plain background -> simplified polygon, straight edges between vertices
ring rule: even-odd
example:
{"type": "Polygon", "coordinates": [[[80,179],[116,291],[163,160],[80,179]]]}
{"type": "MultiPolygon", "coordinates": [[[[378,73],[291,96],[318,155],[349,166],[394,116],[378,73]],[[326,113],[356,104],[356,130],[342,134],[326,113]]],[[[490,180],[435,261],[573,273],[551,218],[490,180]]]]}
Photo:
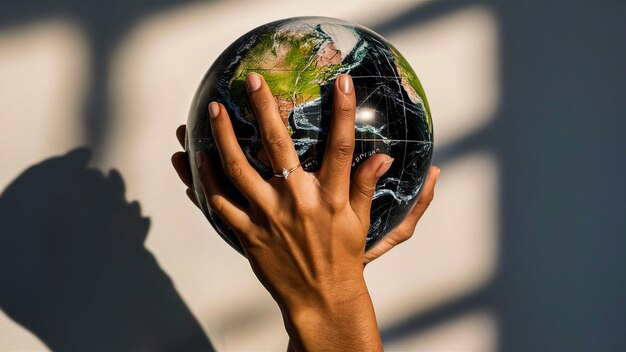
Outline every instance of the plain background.
{"type": "Polygon", "coordinates": [[[422,81],[431,104],[435,131],[435,162],[442,170],[435,200],[412,239],[367,267],[366,273],[385,345],[390,350],[618,351],[626,349],[626,252],[625,181],[626,83],[626,1],[250,1],[176,2],[68,1],[1,2],[0,6],[0,265],[0,350],[85,349],[144,349],[212,346],[219,350],[282,350],[287,340],[277,307],[253,276],[244,258],[228,247],[188,201],[168,159],[179,148],[173,130],[184,123],[193,94],[204,72],[227,45],[253,27],[276,19],[306,15],[338,17],[368,26],[390,40],[409,60],[422,81]]]}

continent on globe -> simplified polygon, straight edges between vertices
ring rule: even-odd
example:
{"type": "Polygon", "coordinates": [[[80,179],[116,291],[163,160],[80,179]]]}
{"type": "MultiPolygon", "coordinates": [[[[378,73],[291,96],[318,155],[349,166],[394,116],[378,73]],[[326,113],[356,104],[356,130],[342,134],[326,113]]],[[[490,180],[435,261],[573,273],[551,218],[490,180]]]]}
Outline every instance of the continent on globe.
{"type": "MultiPolygon", "coordinates": [[[[404,219],[418,198],[432,159],[433,141],[432,119],[424,91],[416,74],[401,53],[378,34],[362,26],[331,18],[319,17],[298,17],[277,21],[258,27],[239,38],[220,55],[203,78],[192,103],[187,125],[186,148],[193,156],[197,150],[207,151],[213,160],[219,161],[219,155],[212,138],[207,108],[209,101],[219,101],[227,109],[240,145],[251,165],[265,178],[273,177],[274,173],[260,141],[260,133],[245,88],[245,78],[248,73],[255,72],[263,76],[271,90],[286,128],[290,135],[304,170],[310,172],[318,171],[323,157],[330,125],[332,90],[337,76],[344,73],[352,75],[357,103],[355,126],[355,147],[352,166],[353,170],[366,158],[376,153],[384,153],[396,158],[391,168],[378,182],[371,209],[371,225],[367,235],[366,250],[371,248],[404,219]]],[[[234,233],[220,218],[207,207],[196,172],[194,157],[190,159],[195,191],[203,211],[220,236],[243,255],[243,250],[234,233]]],[[[245,204],[245,198],[232,187],[228,187],[231,196],[245,204]]],[[[221,182],[229,183],[223,174],[221,182]]]]}

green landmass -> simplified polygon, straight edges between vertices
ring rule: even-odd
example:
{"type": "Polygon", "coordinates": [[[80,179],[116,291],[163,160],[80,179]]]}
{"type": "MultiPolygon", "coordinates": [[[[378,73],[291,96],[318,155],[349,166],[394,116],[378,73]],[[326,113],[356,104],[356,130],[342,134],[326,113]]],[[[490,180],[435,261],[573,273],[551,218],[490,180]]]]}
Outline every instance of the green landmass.
{"type": "Polygon", "coordinates": [[[294,106],[311,101],[320,97],[320,85],[335,75],[336,75],[342,64],[321,66],[317,66],[317,57],[320,47],[327,41],[314,31],[295,34],[289,33],[271,32],[260,35],[254,44],[242,58],[230,82],[230,91],[231,95],[241,108],[241,113],[245,118],[252,119],[252,115],[245,88],[245,78],[248,73],[255,72],[262,75],[276,98],[290,101],[294,106]]]}
{"type": "Polygon", "coordinates": [[[424,103],[424,107],[427,119],[427,123],[429,127],[429,131],[432,132],[432,123],[430,110],[427,98],[423,88],[416,74],[404,56],[395,48],[391,46],[391,50],[394,57],[394,60],[402,77],[405,78],[408,83],[416,92],[424,103]]]}

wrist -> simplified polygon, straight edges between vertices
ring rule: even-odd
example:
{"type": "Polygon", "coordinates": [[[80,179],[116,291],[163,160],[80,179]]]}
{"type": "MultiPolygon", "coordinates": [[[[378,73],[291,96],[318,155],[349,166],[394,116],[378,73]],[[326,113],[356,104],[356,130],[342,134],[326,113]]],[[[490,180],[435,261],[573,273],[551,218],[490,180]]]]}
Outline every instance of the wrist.
{"type": "Polygon", "coordinates": [[[292,300],[281,306],[287,331],[290,336],[291,343],[296,350],[350,350],[377,351],[382,349],[373,306],[362,274],[359,278],[345,281],[333,287],[319,290],[316,294],[317,298],[312,300],[292,300]]]}

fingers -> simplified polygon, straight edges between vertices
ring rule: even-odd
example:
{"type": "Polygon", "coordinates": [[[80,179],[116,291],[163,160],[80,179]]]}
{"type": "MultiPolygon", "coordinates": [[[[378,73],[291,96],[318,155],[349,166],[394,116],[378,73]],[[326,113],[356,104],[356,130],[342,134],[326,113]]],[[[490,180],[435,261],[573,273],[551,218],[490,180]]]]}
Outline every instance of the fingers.
{"type": "Polygon", "coordinates": [[[352,208],[362,221],[366,219],[369,224],[370,209],[372,200],[378,179],[390,168],[394,159],[384,154],[375,154],[362,163],[356,170],[350,186],[350,204],[352,208]]]}
{"type": "Polygon", "coordinates": [[[364,254],[364,265],[365,265],[381,256],[403,241],[398,241],[394,235],[390,234],[364,254]]]}
{"type": "Polygon", "coordinates": [[[268,199],[267,193],[269,186],[256,171],[252,167],[247,160],[237,140],[229,117],[222,104],[213,101],[209,106],[212,133],[218,149],[224,172],[247,199],[251,204],[258,204],[264,200],[268,199]]]}
{"type": "Polygon", "coordinates": [[[411,236],[417,223],[431,203],[434,198],[434,189],[440,173],[440,169],[435,166],[431,166],[428,175],[427,180],[425,181],[423,190],[416,204],[412,210],[407,216],[401,225],[406,223],[409,233],[407,239],[411,236]]]}
{"type": "Polygon", "coordinates": [[[320,182],[324,188],[330,194],[338,195],[343,194],[347,196],[347,192],[350,182],[350,173],[354,148],[356,100],[351,77],[343,73],[337,78],[333,94],[332,111],[332,117],[326,150],[320,173],[320,182]]]}
{"type": "Polygon", "coordinates": [[[424,184],[422,193],[419,198],[413,209],[407,216],[404,221],[379,243],[364,254],[364,263],[366,264],[382,255],[397,245],[409,239],[414,233],[417,223],[424,213],[434,198],[434,189],[440,173],[440,169],[432,165],[429,171],[427,179],[424,184]]]}
{"type": "MultiPolygon", "coordinates": [[[[228,197],[225,191],[218,182],[218,176],[212,167],[207,153],[199,150],[196,154],[196,164],[198,168],[198,174],[205,198],[210,209],[216,213],[223,220],[234,230],[239,233],[245,233],[249,227],[250,219],[247,213],[238,205],[228,197]]],[[[186,192],[189,194],[189,190],[186,192]]]]}
{"type": "MultiPolygon", "coordinates": [[[[291,169],[299,164],[299,160],[289,134],[286,127],[286,121],[284,122],[280,115],[274,98],[270,90],[262,76],[255,73],[251,73],[246,78],[246,86],[251,104],[259,126],[263,145],[267,153],[274,171],[276,173],[280,174],[283,169],[291,169]]],[[[293,172],[301,172],[300,168],[293,172]]]]}
{"type": "Polygon", "coordinates": [[[186,125],[180,125],[176,130],[176,135],[178,140],[180,144],[183,149],[185,148],[185,141],[186,125]]]}
{"type": "MultiPolygon", "coordinates": [[[[193,185],[190,167],[188,159],[188,156],[186,152],[177,152],[172,155],[171,160],[173,166],[179,177],[183,183],[187,186],[186,193],[191,202],[198,207],[200,207],[195,194],[192,189],[193,185]]],[[[177,128],[176,132],[177,138],[184,149],[184,145],[185,125],[182,125],[177,128]]]]}
{"type": "Polygon", "coordinates": [[[179,177],[184,184],[189,188],[193,188],[193,184],[192,179],[190,167],[188,159],[188,156],[186,152],[177,152],[172,155],[171,160],[173,166],[179,177]]]}

